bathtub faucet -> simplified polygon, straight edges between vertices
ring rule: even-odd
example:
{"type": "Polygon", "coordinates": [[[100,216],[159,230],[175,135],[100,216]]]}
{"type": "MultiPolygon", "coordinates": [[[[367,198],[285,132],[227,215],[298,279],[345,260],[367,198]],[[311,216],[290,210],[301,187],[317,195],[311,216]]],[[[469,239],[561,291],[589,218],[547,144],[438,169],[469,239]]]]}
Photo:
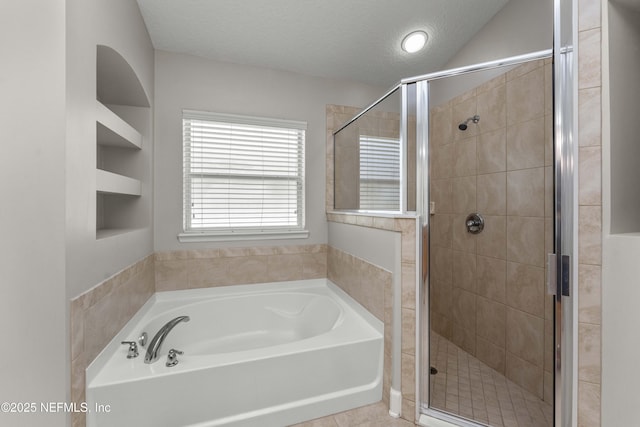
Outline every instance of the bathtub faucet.
{"type": "Polygon", "coordinates": [[[183,321],[187,323],[190,319],[189,316],[178,316],[165,324],[156,334],[151,341],[147,349],[144,362],[148,364],[152,363],[158,359],[160,349],[165,339],[171,330],[179,323],[183,321]]]}

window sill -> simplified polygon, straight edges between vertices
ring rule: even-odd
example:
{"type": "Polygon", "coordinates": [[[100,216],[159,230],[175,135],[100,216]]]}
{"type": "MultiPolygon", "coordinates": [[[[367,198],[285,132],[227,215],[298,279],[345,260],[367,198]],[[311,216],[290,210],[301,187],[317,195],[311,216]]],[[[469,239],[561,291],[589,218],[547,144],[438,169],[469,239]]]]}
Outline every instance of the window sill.
{"type": "Polygon", "coordinates": [[[363,210],[330,210],[326,212],[329,215],[346,216],[346,215],[371,217],[388,218],[404,219],[406,218],[411,219],[416,218],[417,214],[415,211],[411,211],[404,213],[397,211],[385,211],[363,210]]]}
{"type": "Polygon", "coordinates": [[[309,237],[309,230],[294,230],[290,231],[276,230],[274,231],[254,232],[256,231],[240,232],[185,232],[178,235],[179,242],[200,242],[223,241],[237,241],[260,240],[299,239],[304,239],[309,237]]]}

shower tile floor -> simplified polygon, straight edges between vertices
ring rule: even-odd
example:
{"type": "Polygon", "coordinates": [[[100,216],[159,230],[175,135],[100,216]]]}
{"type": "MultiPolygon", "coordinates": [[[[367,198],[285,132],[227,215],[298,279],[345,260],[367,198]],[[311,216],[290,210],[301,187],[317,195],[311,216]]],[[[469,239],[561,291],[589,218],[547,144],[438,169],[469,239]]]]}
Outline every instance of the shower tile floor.
{"type": "Polygon", "coordinates": [[[431,332],[431,350],[435,357],[432,361],[432,365],[439,373],[430,376],[431,392],[430,398],[432,407],[482,423],[497,427],[548,427],[553,425],[553,412],[551,403],[546,402],[507,379],[500,373],[489,367],[440,335],[431,332]]]}
{"type": "MultiPolygon", "coordinates": [[[[436,375],[430,375],[431,387],[431,406],[444,411],[494,427],[552,427],[552,405],[541,400],[531,393],[523,389],[443,337],[432,332],[431,337],[431,351],[436,355],[431,364],[439,371],[436,375]]],[[[412,427],[414,423],[389,417],[386,405],[380,402],[375,404],[362,407],[295,425],[294,427],[412,427]]]]}

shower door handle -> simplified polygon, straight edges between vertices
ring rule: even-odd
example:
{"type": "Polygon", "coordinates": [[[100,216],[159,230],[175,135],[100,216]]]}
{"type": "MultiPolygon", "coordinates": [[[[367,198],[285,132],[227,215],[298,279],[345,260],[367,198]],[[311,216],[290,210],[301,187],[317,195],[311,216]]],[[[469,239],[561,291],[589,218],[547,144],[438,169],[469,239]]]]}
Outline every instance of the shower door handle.
{"type": "Polygon", "coordinates": [[[547,292],[548,295],[557,295],[559,291],[562,296],[570,296],[571,268],[571,257],[568,255],[560,255],[561,266],[560,289],[558,289],[558,260],[557,255],[553,253],[549,253],[547,256],[547,276],[546,280],[547,292]]]}
{"type": "Polygon", "coordinates": [[[557,292],[557,258],[555,253],[547,253],[547,274],[546,281],[547,295],[551,295],[555,296],[557,292]]]}
{"type": "Polygon", "coordinates": [[[561,269],[562,267],[561,276],[561,284],[560,291],[562,296],[570,296],[571,269],[571,257],[568,255],[561,255],[561,269]]]}

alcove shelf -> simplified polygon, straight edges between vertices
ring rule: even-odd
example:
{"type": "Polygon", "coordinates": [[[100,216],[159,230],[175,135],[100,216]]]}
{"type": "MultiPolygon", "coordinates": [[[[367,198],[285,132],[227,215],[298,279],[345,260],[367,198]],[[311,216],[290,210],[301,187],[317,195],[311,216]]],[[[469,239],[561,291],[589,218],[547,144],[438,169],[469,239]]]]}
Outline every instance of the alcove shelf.
{"type": "Polygon", "coordinates": [[[135,149],[142,149],[142,135],[128,123],[115,113],[99,101],[96,101],[97,143],[99,145],[109,147],[115,147],[135,149]]]}
{"type": "Polygon", "coordinates": [[[118,52],[108,46],[97,45],[95,122],[96,134],[96,239],[110,237],[149,226],[143,203],[139,203],[143,194],[143,178],[145,166],[141,153],[150,128],[151,119],[149,102],[140,80],[131,66],[118,52]]]}
{"type": "Polygon", "coordinates": [[[116,194],[130,196],[141,196],[141,183],[139,180],[131,178],[100,169],[96,169],[96,191],[99,193],[103,193],[116,194]]]}

